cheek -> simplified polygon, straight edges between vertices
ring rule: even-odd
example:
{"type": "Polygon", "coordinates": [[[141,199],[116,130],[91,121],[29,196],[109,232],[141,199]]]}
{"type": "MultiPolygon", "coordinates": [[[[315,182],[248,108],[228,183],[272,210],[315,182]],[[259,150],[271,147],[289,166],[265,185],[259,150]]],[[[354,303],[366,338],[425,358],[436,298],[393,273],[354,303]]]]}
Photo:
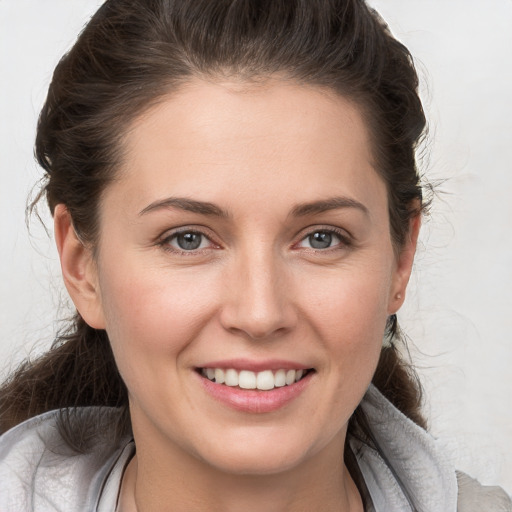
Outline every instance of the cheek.
{"type": "Polygon", "coordinates": [[[350,269],[346,271],[333,272],[330,277],[324,278],[322,283],[318,280],[312,279],[305,291],[305,296],[316,316],[329,325],[333,324],[343,328],[341,332],[347,332],[370,329],[374,323],[379,324],[387,317],[388,300],[391,283],[391,273],[386,266],[379,267],[366,266],[360,269],[350,269]]]}
{"type": "Polygon", "coordinates": [[[101,270],[101,293],[103,309],[106,321],[106,328],[121,373],[140,374],[154,371],[156,361],[167,358],[176,359],[184,348],[194,341],[197,334],[215,311],[215,302],[211,291],[214,287],[206,275],[202,280],[186,273],[172,272],[165,268],[148,268],[127,259],[123,260],[117,259],[115,265],[104,265],[101,270]]]}
{"type": "Polygon", "coordinates": [[[367,368],[375,365],[379,355],[384,331],[387,319],[388,299],[391,282],[391,266],[385,263],[366,265],[332,273],[329,279],[308,281],[304,290],[304,301],[308,304],[304,308],[304,312],[310,322],[320,334],[332,357],[331,364],[354,368],[367,368]]]}

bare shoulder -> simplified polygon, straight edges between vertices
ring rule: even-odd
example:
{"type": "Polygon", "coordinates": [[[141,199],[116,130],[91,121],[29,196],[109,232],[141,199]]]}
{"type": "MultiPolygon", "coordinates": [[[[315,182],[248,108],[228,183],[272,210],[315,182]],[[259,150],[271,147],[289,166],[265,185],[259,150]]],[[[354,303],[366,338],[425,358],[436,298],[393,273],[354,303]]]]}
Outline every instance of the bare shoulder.
{"type": "Polygon", "coordinates": [[[481,512],[485,510],[487,512],[512,512],[512,501],[505,491],[501,487],[493,486],[484,486],[474,479],[462,472],[457,472],[458,492],[458,501],[457,512],[481,512]]]}

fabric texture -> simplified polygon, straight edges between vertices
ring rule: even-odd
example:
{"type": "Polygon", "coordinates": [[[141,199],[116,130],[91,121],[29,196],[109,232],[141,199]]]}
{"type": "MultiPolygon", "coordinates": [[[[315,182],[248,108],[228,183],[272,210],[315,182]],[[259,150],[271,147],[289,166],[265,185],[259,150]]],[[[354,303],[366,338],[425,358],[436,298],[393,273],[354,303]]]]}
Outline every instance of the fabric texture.
{"type": "MultiPolygon", "coordinates": [[[[75,453],[66,445],[57,428],[58,411],[53,411],[24,422],[0,437],[0,512],[115,512],[124,469],[135,452],[133,440],[128,436],[116,444],[106,426],[119,411],[109,408],[88,407],[69,411],[71,420],[81,427],[82,436],[90,444],[84,453],[75,453]]],[[[376,448],[371,448],[357,439],[350,439],[350,446],[356,457],[370,497],[369,512],[512,512],[512,503],[504,491],[496,487],[484,487],[463,473],[457,473],[438,447],[434,439],[402,414],[371,385],[362,403],[362,407],[372,426],[376,448]]]]}
{"type": "Polygon", "coordinates": [[[116,445],[109,431],[106,427],[113,415],[118,413],[116,409],[89,407],[70,411],[70,419],[80,430],[84,439],[89,440],[86,453],[76,453],[67,446],[57,427],[58,411],[52,411],[22,423],[0,437],[0,512],[114,512],[124,468],[134,452],[134,446],[129,437],[116,445]]]}
{"type": "Polygon", "coordinates": [[[457,476],[459,492],[459,499],[457,512],[481,512],[489,510],[499,512],[508,512],[512,511],[512,503],[509,497],[501,487],[491,486],[483,486],[476,480],[461,472],[457,472],[457,476]]]}

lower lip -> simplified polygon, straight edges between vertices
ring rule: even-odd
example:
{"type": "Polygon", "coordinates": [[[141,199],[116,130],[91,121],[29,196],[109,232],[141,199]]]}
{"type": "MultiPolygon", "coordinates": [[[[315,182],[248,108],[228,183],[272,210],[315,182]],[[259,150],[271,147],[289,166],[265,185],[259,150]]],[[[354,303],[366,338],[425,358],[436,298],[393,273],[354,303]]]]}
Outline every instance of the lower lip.
{"type": "Polygon", "coordinates": [[[280,409],[298,397],[306,388],[310,383],[315,372],[311,371],[299,381],[293,384],[266,391],[254,390],[247,390],[236,387],[232,387],[213,382],[197,373],[206,392],[216,400],[223,403],[233,409],[244,412],[251,413],[269,413],[280,409]]]}

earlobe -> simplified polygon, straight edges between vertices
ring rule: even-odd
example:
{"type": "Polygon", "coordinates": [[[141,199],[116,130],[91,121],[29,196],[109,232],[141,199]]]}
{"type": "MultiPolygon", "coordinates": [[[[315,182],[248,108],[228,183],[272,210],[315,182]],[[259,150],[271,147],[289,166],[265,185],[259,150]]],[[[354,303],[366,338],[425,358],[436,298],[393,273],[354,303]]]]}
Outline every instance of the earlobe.
{"type": "Polygon", "coordinates": [[[419,213],[410,219],[410,225],[406,240],[398,256],[389,303],[389,314],[394,314],[399,310],[405,300],[406,288],[412,271],[419,233],[421,225],[421,214],[419,213]]]}
{"type": "Polygon", "coordinates": [[[54,230],[56,243],[60,259],[62,274],[66,288],[76,308],[87,324],[96,329],[104,329],[105,325],[95,263],[91,249],[80,240],[74,228],[69,212],[64,204],[60,204],[55,207],[54,216],[54,230]]]}

